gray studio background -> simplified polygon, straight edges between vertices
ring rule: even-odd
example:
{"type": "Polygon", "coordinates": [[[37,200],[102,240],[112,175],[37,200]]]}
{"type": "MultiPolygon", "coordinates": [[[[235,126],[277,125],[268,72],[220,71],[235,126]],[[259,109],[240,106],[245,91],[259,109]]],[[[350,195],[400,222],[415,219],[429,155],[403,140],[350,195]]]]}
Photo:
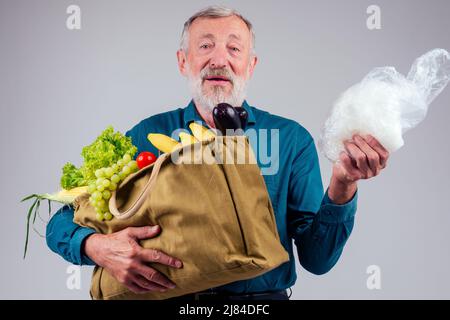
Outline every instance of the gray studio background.
{"type": "MultiPolygon", "coordinates": [[[[89,299],[90,267],[82,267],[81,290],[69,290],[66,285],[68,263],[48,250],[44,239],[32,232],[27,260],[22,260],[27,205],[18,203],[20,198],[31,193],[57,191],[61,168],[68,160],[80,165],[81,147],[91,142],[109,123],[124,132],[146,116],[188,104],[189,98],[186,82],[178,73],[175,56],[183,23],[194,11],[214,2],[206,1],[164,1],[48,0],[34,1],[0,0],[0,7],[0,156],[1,200],[0,242],[1,246],[0,299],[89,299]],[[66,8],[72,4],[80,5],[82,15],[81,30],[66,29],[66,8]]],[[[299,121],[317,138],[334,99],[344,90],[358,81],[374,66],[392,65],[405,74],[415,58],[436,46],[450,50],[450,1],[243,1],[221,1],[238,9],[254,23],[259,61],[249,91],[249,103],[274,113],[299,121]],[[381,30],[371,30],[366,27],[367,6],[375,4],[381,7],[381,30]]],[[[337,266],[326,275],[315,276],[298,267],[298,279],[293,291],[293,299],[337,299],[450,298],[450,234],[449,185],[450,87],[433,102],[425,121],[406,135],[406,145],[391,157],[388,168],[379,177],[359,184],[359,206],[354,231],[337,266]],[[369,290],[366,285],[368,265],[378,265],[381,271],[381,290],[369,290]]],[[[328,185],[332,165],[320,156],[324,186],[328,185]]],[[[37,223],[38,230],[45,231],[45,225],[37,223]]]]}

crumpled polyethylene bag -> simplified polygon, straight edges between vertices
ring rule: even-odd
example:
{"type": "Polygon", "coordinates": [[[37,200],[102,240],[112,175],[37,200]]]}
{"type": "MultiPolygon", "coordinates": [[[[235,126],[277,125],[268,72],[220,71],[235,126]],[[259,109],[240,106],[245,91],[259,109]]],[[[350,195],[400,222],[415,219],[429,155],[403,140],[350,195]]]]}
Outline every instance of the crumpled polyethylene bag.
{"type": "Polygon", "coordinates": [[[394,67],[377,67],[364,77],[362,81],[346,90],[335,102],[331,113],[324,126],[319,142],[319,147],[324,155],[333,162],[337,161],[341,152],[345,150],[343,141],[351,139],[354,134],[372,134],[390,153],[398,150],[404,143],[403,134],[420,123],[425,117],[430,104],[446,86],[450,79],[450,54],[444,49],[434,49],[416,59],[406,77],[396,71],[394,67]]]}

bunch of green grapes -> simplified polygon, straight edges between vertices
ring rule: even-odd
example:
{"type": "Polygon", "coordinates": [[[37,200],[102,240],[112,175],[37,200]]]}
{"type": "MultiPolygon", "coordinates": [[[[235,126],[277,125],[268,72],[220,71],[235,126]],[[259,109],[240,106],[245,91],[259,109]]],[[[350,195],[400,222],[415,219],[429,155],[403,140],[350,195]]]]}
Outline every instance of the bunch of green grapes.
{"type": "Polygon", "coordinates": [[[111,197],[111,192],[117,189],[118,184],[131,174],[139,170],[136,161],[133,160],[129,154],[125,154],[122,159],[118,160],[118,162],[110,167],[103,168],[96,170],[95,175],[97,180],[88,186],[88,191],[91,196],[89,197],[90,204],[95,208],[96,214],[97,221],[111,220],[113,216],[109,211],[109,200],[111,197]]]}

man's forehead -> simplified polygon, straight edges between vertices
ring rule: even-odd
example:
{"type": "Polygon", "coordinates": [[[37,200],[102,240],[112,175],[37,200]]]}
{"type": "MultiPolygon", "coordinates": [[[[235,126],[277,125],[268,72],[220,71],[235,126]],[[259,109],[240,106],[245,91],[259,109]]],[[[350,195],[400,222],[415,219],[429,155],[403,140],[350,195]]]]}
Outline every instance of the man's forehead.
{"type": "MultiPolygon", "coordinates": [[[[200,34],[199,37],[201,39],[203,38],[214,39],[216,38],[214,34],[210,33],[202,33],[204,34],[200,34]]],[[[241,40],[242,38],[242,36],[238,34],[230,33],[228,36],[228,38],[237,40],[241,40]]]]}
{"type": "Polygon", "coordinates": [[[210,38],[214,39],[218,36],[225,36],[233,39],[240,40],[249,38],[250,32],[247,25],[243,20],[236,16],[229,16],[231,17],[215,18],[201,17],[194,20],[189,30],[191,37],[200,38],[210,38]]]}

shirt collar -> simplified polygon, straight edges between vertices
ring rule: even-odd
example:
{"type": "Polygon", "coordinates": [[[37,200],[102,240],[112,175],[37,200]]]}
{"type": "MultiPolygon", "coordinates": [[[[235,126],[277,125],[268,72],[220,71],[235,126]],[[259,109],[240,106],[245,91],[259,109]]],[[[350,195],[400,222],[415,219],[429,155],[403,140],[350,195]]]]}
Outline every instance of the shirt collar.
{"type": "MultiPolygon", "coordinates": [[[[205,123],[198,112],[192,99],[184,110],[184,116],[183,118],[185,127],[188,127],[189,123],[192,122],[200,122],[204,124],[206,124],[205,123]]],[[[242,105],[242,107],[247,111],[248,115],[248,124],[252,124],[256,123],[256,120],[252,111],[251,107],[247,102],[245,99],[242,105]]]]}

